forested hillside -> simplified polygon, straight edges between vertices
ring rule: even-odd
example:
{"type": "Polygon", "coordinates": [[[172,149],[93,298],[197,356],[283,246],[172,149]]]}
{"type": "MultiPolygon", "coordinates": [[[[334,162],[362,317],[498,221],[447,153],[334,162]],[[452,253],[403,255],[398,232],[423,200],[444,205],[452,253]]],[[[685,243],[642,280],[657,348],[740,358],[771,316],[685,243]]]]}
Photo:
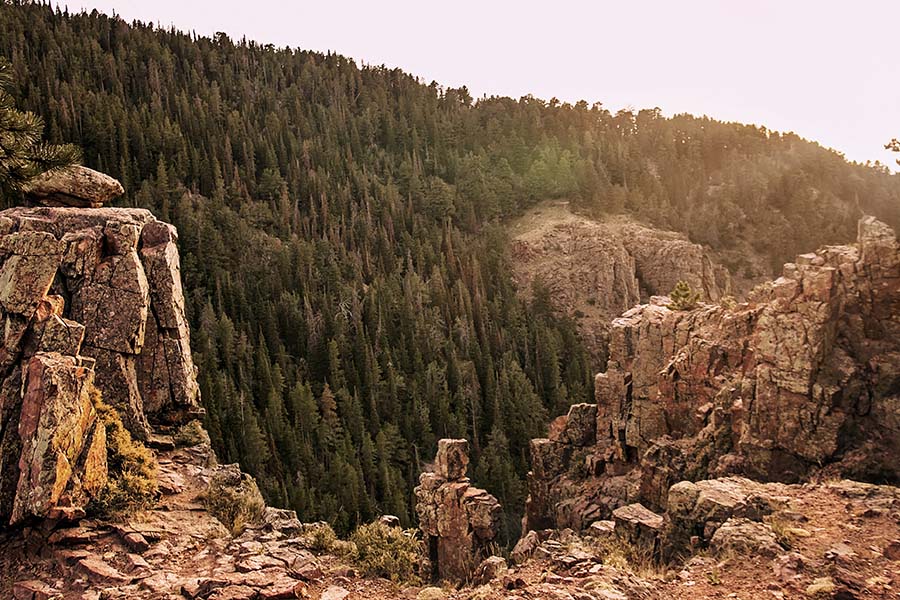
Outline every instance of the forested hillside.
{"type": "Polygon", "coordinates": [[[179,228],[194,347],[210,433],[222,461],[236,460],[257,477],[269,501],[296,509],[306,519],[324,518],[343,531],[384,511],[411,523],[411,492],[417,473],[441,436],[471,439],[477,480],[507,505],[512,530],[524,499],[527,441],[541,434],[549,417],[591,397],[594,370],[570,323],[554,314],[540,292],[530,304],[517,299],[511,278],[503,219],[544,198],[569,197],[587,213],[628,213],[653,224],[680,231],[720,251],[751,249],[774,265],[823,243],[851,240],[861,211],[900,226],[900,179],[885,170],[846,163],[840,156],[790,134],[685,115],[664,119],[656,109],[612,114],[597,104],[502,98],[473,100],[466,90],[429,85],[399,70],[358,66],[349,58],[166,31],[97,14],[68,14],[34,3],[0,3],[0,54],[12,62],[20,107],[44,115],[50,141],[80,144],[87,164],[122,180],[128,203],[149,208],[179,228]]]}

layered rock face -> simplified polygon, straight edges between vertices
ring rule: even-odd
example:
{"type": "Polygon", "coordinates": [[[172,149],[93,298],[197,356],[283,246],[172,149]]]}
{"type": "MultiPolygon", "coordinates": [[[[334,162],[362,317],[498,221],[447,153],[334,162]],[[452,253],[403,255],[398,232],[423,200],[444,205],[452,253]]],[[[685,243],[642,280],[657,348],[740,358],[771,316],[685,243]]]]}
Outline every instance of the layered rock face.
{"type": "Polygon", "coordinates": [[[685,280],[707,300],[716,301],[731,292],[731,281],[727,269],[714,264],[702,247],[673,232],[657,231],[623,219],[598,222],[568,212],[567,208],[556,205],[533,211],[524,217],[520,226],[512,228],[515,235],[512,246],[517,284],[524,295],[530,295],[534,282],[539,281],[548,288],[554,308],[576,319],[581,336],[599,365],[605,362],[610,320],[654,294],[668,294],[679,280],[685,280]]]}
{"type": "Polygon", "coordinates": [[[533,529],[551,526],[580,528],[611,515],[613,509],[636,501],[658,510],[666,507],[669,486],[679,481],[740,474],[763,480],[796,481],[822,469],[862,479],[897,482],[900,475],[900,336],[900,247],[891,228],[869,217],[860,221],[857,245],[826,247],[786,265],[782,277],[753,291],[748,302],[732,308],[704,305],[692,311],[670,311],[667,298],[652,298],[650,303],[633,308],[611,324],[608,369],[595,380],[596,405],[577,405],[552,430],[550,439],[532,440],[532,470],[526,524],[533,529]]]}
{"type": "Polygon", "coordinates": [[[415,488],[416,508],[419,519],[419,526],[424,535],[428,550],[433,579],[445,579],[463,582],[470,580],[476,567],[489,552],[487,547],[497,534],[501,508],[495,497],[483,490],[472,486],[466,476],[468,461],[468,444],[466,440],[439,439],[434,472],[423,472],[420,477],[420,484],[415,488]]]}
{"type": "Polygon", "coordinates": [[[145,209],[35,207],[11,209],[0,213],[0,307],[4,324],[0,359],[0,522],[18,522],[29,516],[44,517],[79,506],[105,483],[106,456],[104,427],[98,424],[94,407],[96,387],[105,401],[118,409],[128,430],[138,439],[148,440],[152,424],[175,424],[199,413],[199,392],[189,346],[174,227],[157,220],[145,209]]]}

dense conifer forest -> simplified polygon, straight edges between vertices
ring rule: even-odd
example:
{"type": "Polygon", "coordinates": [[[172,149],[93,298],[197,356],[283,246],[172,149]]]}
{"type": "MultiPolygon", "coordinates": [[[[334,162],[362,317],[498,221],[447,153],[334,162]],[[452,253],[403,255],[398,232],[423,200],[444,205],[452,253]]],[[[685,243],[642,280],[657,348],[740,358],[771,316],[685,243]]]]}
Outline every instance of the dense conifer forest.
{"type": "Polygon", "coordinates": [[[794,135],[687,115],[664,118],[657,109],[611,113],[598,104],[503,98],[473,99],[467,91],[423,82],[400,70],[358,65],[347,57],[267,46],[218,34],[212,39],[97,14],[72,14],[37,3],[4,2],[0,4],[0,54],[11,61],[18,106],[45,117],[47,139],[81,146],[86,164],[121,179],[126,191],[125,204],[146,207],[178,227],[195,354],[210,434],[221,461],[236,461],[256,476],[269,502],[296,509],[304,519],[326,519],[342,532],[385,512],[411,524],[411,487],[439,437],[466,437],[473,443],[474,480],[496,494],[508,509],[506,537],[514,535],[523,502],[528,439],[544,434],[547,421],[572,403],[591,400],[594,370],[570,322],[553,313],[542,290],[521,301],[512,283],[504,220],[543,198],[569,198],[580,210],[594,214],[627,213],[653,225],[678,230],[718,251],[755,252],[774,268],[796,253],[853,238],[857,217],[865,211],[900,226],[900,179],[882,167],[847,163],[840,155],[794,135]]]}

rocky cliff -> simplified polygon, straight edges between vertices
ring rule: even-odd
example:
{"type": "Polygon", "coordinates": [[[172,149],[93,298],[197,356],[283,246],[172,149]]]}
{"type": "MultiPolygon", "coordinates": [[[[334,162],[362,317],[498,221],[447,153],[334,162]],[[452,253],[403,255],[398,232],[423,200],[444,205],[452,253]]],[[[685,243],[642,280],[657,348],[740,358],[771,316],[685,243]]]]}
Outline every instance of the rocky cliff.
{"type": "Polygon", "coordinates": [[[715,301],[731,293],[731,278],[726,268],[716,264],[701,246],[692,243],[679,234],[651,229],[623,218],[595,221],[572,213],[565,202],[541,203],[510,226],[513,236],[512,248],[517,284],[523,294],[530,295],[534,282],[539,281],[548,288],[554,308],[576,319],[582,338],[599,366],[605,363],[610,320],[653,295],[669,293],[679,280],[684,280],[706,300],[715,301]]]}
{"type": "Polygon", "coordinates": [[[783,276],[752,291],[748,302],[733,306],[705,304],[691,311],[670,310],[667,298],[655,297],[613,321],[610,332],[608,369],[595,378],[596,404],[577,405],[551,428],[550,438],[531,442],[532,467],[526,520],[527,528],[568,527],[579,529],[596,520],[610,517],[614,509],[636,501],[658,510],[666,509],[669,487],[678,482],[739,474],[757,479],[792,482],[817,474],[841,474],[874,481],[900,481],[900,335],[900,250],[893,230],[870,217],[860,221],[857,244],[823,248],[784,266],[783,276]]]}
{"type": "Polygon", "coordinates": [[[0,521],[6,523],[76,512],[106,483],[105,428],[98,423],[95,405],[98,389],[106,403],[116,408],[133,437],[146,441],[152,437],[152,427],[182,423],[201,412],[194,366],[191,357],[174,227],[156,220],[148,211],[137,209],[40,207],[11,209],[0,213],[0,307],[4,324],[0,358],[0,521]]]}

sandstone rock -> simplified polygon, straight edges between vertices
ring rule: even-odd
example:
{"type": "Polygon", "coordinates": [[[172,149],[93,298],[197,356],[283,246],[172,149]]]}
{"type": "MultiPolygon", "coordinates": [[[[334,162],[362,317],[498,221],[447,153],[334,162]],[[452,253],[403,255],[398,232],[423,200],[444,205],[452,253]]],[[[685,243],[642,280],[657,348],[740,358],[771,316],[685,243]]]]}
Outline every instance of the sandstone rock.
{"type": "Polygon", "coordinates": [[[208,598],[208,600],[255,600],[257,597],[257,590],[248,586],[238,585],[234,585],[221,588],[213,592],[208,598]]]}
{"type": "Polygon", "coordinates": [[[47,319],[33,324],[33,334],[36,346],[35,351],[47,353],[53,352],[70,356],[79,356],[81,349],[81,345],[84,337],[85,327],[77,322],[52,314],[47,319]]]}
{"type": "Polygon", "coordinates": [[[290,536],[296,535],[304,531],[304,526],[299,520],[295,511],[291,510],[279,509],[271,507],[265,507],[262,518],[266,528],[270,530],[279,532],[285,535],[290,536]]]}
{"type": "MultiPolygon", "coordinates": [[[[55,530],[48,538],[48,543],[52,545],[79,545],[88,543],[94,540],[100,534],[97,530],[93,528],[77,526],[79,527],[71,527],[55,530]]],[[[85,556],[79,557],[84,558],[85,556]]]]}
{"type": "Polygon", "coordinates": [[[678,482],[669,489],[667,506],[668,510],[664,543],[667,556],[674,556],[692,546],[691,539],[696,537],[703,546],[709,543],[718,528],[729,519],[738,518],[760,521],[766,516],[784,508],[783,495],[785,491],[781,484],[762,484],[739,476],[712,480],[678,482]]]}
{"type": "Polygon", "coordinates": [[[469,460],[468,455],[468,442],[464,440],[442,439],[438,441],[438,447],[435,465],[437,475],[447,480],[456,480],[465,477],[469,460]]]}
{"type": "Polygon", "coordinates": [[[143,267],[136,251],[132,249],[127,254],[110,256],[98,263],[89,283],[82,285],[72,298],[72,315],[75,320],[86,325],[85,343],[92,346],[126,354],[139,354],[144,344],[145,327],[150,307],[150,289],[143,267]]]}
{"type": "Polygon", "coordinates": [[[320,596],[320,600],[343,600],[350,595],[349,591],[339,586],[332,586],[327,587],[320,596]]]}
{"type": "Polygon", "coordinates": [[[31,515],[43,517],[62,500],[64,493],[77,499],[83,491],[80,482],[89,482],[89,487],[96,491],[106,483],[105,436],[99,433],[92,439],[96,417],[90,394],[93,372],[76,366],[74,359],[56,354],[38,353],[28,362],[23,379],[23,398],[18,430],[22,445],[19,480],[10,518],[14,524],[31,515]],[[79,473],[75,470],[80,466],[88,471],[79,473]],[[93,456],[93,460],[81,456],[85,453],[93,456]]]}
{"type": "Polygon", "coordinates": [[[151,436],[151,428],[144,412],[143,400],[139,390],[134,356],[126,353],[121,353],[100,348],[86,346],[83,350],[84,354],[95,359],[95,383],[102,393],[104,400],[118,411],[123,423],[135,439],[147,442],[151,436]]]}
{"type": "Polygon", "coordinates": [[[754,554],[770,557],[774,557],[782,550],[772,529],[766,524],[742,518],[734,518],[727,521],[717,528],[711,539],[710,545],[714,553],[723,554],[732,554],[742,556],[754,554]]]}
{"type": "Polygon", "coordinates": [[[615,526],[614,530],[617,538],[650,556],[655,555],[658,549],[659,538],[663,528],[663,517],[651,511],[642,505],[636,503],[621,507],[613,511],[615,526]]]}
{"type": "Polygon", "coordinates": [[[32,203],[45,206],[98,207],[125,193],[121,183],[107,175],[82,166],[73,166],[66,169],[47,172],[31,180],[24,188],[26,200],[32,203]]]}
{"type": "Polygon", "coordinates": [[[145,552],[150,549],[150,544],[143,535],[137,532],[125,532],[121,537],[126,546],[134,552],[141,553],[145,552]]]}
{"type": "Polygon", "coordinates": [[[607,520],[600,520],[602,521],[597,521],[591,524],[587,531],[587,533],[593,537],[600,539],[606,539],[610,537],[614,534],[615,522],[607,520]]]}
{"type": "Polygon", "coordinates": [[[476,569],[473,576],[473,585],[484,585],[495,579],[507,571],[508,567],[505,559],[498,556],[491,556],[482,561],[476,569]]]}
{"type": "Polygon", "coordinates": [[[126,555],[127,563],[126,569],[131,575],[148,573],[152,567],[143,557],[137,554],[129,553],[126,555]]]}
{"type": "Polygon", "coordinates": [[[13,598],[16,600],[54,600],[61,599],[63,596],[50,586],[40,581],[34,580],[17,582],[13,586],[13,598]]]}
{"type": "Polygon", "coordinates": [[[473,570],[487,553],[487,546],[496,535],[501,511],[500,505],[494,497],[483,490],[473,487],[464,476],[468,460],[468,443],[464,440],[444,440],[439,441],[435,473],[427,472],[421,474],[419,486],[415,488],[417,513],[419,517],[419,525],[429,549],[433,578],[467,581],[473,570]]]}
{"type": "Polygon", "coordinates": [[[274,581],[264,588],[259,591],[259,600],[279,600],[304,598],[308,597],[308,586],[306,583],[288,578],[283,578],[274,581]]]}
{"type": "Polygon", "coordinates": [[[565,425],[559,436],[559,441],[570,444],[577,447],[583,447],[593,445],[596,440],[596,430],[597,408],[596,404],[590,404],[582,403],[573,405],[570,407],[565,420],[565,425]]]}
{"type": "Polygon", "coordinates": [[[100,558],[95,556],[90,556],[78,561],[78,566],[85,574],[91,582],[100,584],[105,583],[114,584],[132,581],[130,577],[123,574],[100,558]]]}
{"type": "Polygon", "coordinates": [[[516,543],[510,555],[511,560],[516,564],[520,564],[530,557],[541,543],[540,537],[536,531],[532,530],[524,534],[516,543]]]}

